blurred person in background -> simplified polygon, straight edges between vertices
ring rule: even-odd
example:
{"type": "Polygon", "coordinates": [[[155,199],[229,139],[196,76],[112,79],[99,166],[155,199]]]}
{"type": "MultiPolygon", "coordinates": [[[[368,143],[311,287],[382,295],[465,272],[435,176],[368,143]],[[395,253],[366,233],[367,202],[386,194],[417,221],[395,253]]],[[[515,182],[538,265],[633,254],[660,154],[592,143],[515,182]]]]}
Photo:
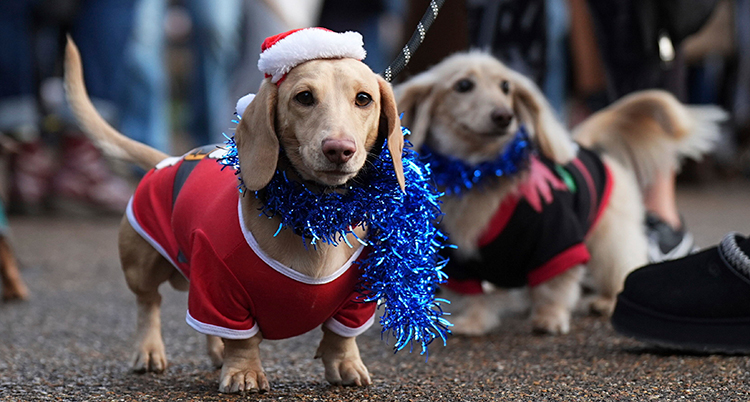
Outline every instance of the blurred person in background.
{"type": "Polygon", "coordinates": [[[165,26],[173,37],[186,37],[192,56],[186,72],[191,75],[188,80],[186,113],[182,115],[194,145],[220,142],[223,138],[220,134],[229,127],[234,103],[229,98],[231,74],[237,62],[241,34],[242,0],[225,0],[218,2],[207,0],[186,0],[175,2],[171,7],[168,0],[134,0],[136,4],[133,32],[127,46],[124,59],[128,83],[122,105],[123,111],[122,132],[131,137],[166,152],[170,152],[170,110],[169,105],[170,79],[167,70],[167,40],[165,26]]]}
{"type": "Polygon", "coordinates": [[[193,22],[192,48],[195,59],[193,76],[190,93],[190,111],[189,130],[199,145],[225,140],[222,135],[231,125],[231,116],[236,102],[229,99],[231,76],[238,60],[240,46],[242,7],[242,0],[223,0],[219,2],[211,0],[184,0],[184,4],[188,9],[193,22]]]}
{"type": "MultiPolygon", "coordinates": [[[[604,70],[606,101],[610,103],[634,91],[655,88],[668,90],[684,103],[688,101],[687,71],[680,44],[689,36],[695,33],[707,23],[719,0],[683,0],[668,2],[653,0],[612,0],[604,1],[588,0],[588,10],[580,9],[581,15],[587,11],[593,24],[598,52],[604,70]]],[[[687,231],[676,204],[675,181],[676,172],[657,177],[652,185],[643,190],[647,213],[646,224],[650,239],[649,250],[650,260],[654,262],[685,256],[695,249],[693,235],[687,231]]]]}
{"type": "Polygon", "coordinates": [[[0,3],[0,118],[0,131],[15,138],[20,144],[18,152],[11,160],[11,204],[17,210],[32,212],[40,211],[52,197],[56,202],[70,201],[106,211],[123,211],[130,196],[130,190],[126,182],[114,175],[97,150],[72,124],[72,117],[66,107],[62,86],[61,76],[61,56],[66,32],[70,33],[83,52],[88,88],[95,103],[104,117],[115,124],[118,119],[118,98],[124,88],[122,55],[131,30],[134,0],[5,0],[0,3]],[[52,155],[51,146],[60,149],[56,158],[52,155]]]}

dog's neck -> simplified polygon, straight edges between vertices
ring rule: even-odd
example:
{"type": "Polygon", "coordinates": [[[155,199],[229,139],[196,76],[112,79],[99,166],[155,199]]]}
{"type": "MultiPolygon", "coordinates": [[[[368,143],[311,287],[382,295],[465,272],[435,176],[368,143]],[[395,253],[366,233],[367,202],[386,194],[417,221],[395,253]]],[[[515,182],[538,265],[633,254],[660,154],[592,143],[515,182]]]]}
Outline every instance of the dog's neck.
{"type": "MultiPolygon", "coordinates": [[[[309,243],[309,239],[304,239],[292,230],[286,229],[277,232],[281,221],[278,216],[269,218],[257,212],[263,207],[261,200],[249,194],[241,198],[241,206],[246,227],[253,235],[261,248],[267,255],[294,270],[305,275],[316,278],[325,277],[335,272],[345,264],[357,250],[359,244],[354,235],[350,234],[346,237],[353,248],[341,242],[338,246],[320,242],[313,248],[309,243]]],[[[354,231],[357,237],[365,238],[367,232],[361,227],[357,227],[354,231]]]]}

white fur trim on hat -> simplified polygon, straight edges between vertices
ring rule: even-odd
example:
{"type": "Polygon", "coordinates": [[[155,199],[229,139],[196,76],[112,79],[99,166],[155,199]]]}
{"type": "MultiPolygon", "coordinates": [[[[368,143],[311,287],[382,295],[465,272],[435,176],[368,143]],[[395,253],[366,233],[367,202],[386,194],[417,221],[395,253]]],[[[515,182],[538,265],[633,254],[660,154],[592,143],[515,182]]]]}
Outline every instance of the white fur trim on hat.
{"type": "Polygon", "coordinates": [[[304,62],[315,59],[338,58],[353,58],[361,61],[366,57],[362,36],[356,32],[346,32],[340,33],[314,28],[309,28],[294,32],[280,40],[275,44],[261,53],[258,63],[259,70],[272,77],[272,82],[276,83],[284,77],[291,69],[304,62]]]}
{"type": "Polygon", "coordinates": [[[237,101],[236,106],[236,112],[240,117],[243,115],[244,111],[250,103],[251,103],[255,96],[255,94],[251,93],[242,97],[237,101]]]}

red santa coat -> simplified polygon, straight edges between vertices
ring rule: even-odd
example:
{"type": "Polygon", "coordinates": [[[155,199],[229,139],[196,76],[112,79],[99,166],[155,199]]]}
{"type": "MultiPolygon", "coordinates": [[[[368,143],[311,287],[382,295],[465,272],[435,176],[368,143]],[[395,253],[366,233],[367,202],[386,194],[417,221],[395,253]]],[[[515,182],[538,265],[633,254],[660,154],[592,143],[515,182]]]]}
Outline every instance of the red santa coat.
{"type": "Polygon", "coordinates": [[[127,208],[127,217],[134,229],[190,281],[186,322],[199,332],[229,339],[247,339],[260,331],[265,339],[281,339],[303,334],[322,324],[341,336],[356,336],[368,329],[374,321],[376,304],[358,302],[356,288],[360,275],[357,260],[362,260],[369,249],[361,246],[345,265],[327,277],[313,278],[285,266],[264,253],[259,247],[253,235],[245,226],[234,174],[229,167],[223,170],[213,157],[205,157],[212,151],[204,149],[194,151],[182,157],[167,159],[144,176],[127,208]]]}

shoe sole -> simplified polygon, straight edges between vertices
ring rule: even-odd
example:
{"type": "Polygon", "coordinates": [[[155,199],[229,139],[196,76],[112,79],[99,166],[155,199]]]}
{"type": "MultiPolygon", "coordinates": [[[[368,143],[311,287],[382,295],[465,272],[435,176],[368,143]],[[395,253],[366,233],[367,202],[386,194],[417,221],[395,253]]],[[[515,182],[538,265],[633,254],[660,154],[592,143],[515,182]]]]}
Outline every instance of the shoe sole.
{"type": "Polygon", "coordinates": [[[658,313],[642,307],[618,295],[616,307],[611,319],[614,329],[619,333],[645,343],[668,349],[710,354],[750,354],[750,319],[691,319],[658,313]]]}

